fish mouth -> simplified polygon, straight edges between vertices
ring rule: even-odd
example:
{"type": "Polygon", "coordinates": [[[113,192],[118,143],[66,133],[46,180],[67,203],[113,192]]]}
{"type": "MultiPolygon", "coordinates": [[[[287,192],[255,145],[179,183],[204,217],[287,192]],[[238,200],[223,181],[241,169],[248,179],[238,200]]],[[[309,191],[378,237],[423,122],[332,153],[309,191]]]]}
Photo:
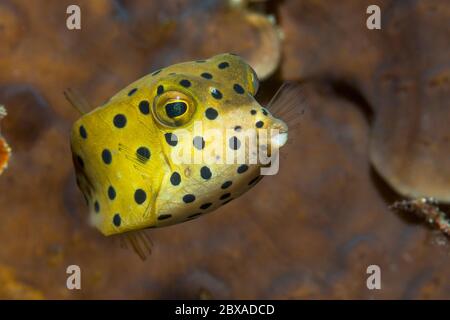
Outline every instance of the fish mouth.
{"type": "Polygon", "coordinates": [[[271,137],[271,143],[272,147],[277,148],[279,148],[285,145],[287,141],[288,137],[288,133],[287,131],[285,132],[280,132],[271,137]]]}
{"type": "Polygon", "coordinates": [[[277,130],[275,134],[271,136],[271,140],[270,141],[272,148],[279,148],[285,145],[287,141],[288,137],[288,128],[287,124],[283,121],[279,119],[276,119],[276,121],[272,127],[273,130],[277,130]]]}

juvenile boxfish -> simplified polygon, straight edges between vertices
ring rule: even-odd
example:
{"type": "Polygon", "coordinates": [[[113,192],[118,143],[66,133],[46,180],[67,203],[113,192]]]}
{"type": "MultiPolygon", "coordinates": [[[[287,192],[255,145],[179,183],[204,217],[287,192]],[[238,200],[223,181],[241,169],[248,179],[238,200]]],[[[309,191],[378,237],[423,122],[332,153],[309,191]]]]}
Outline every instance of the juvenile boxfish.
{"type": "Polygon", "coordinates": [[[233,54],[220,54],[209,59],[176,64],[156,71],[134,82],[119,92],[103,105],[85,114],[74,124],[71,134],[71,146],[78,185],[90,209],[90,220],[105,236],[153,227],[161,227],[190,220],[212,211],[236,198],[256,184],[261,179],[260,170],[264,165],[260,163],[223,163],[227,152],[236,152],[249,146],[249,142],[241,135],[249,129],[254,131],[276,129],[279,133],[269,138],[263,147],[270,150],[283,146],[286,142],[288,129],[286,123],[276,118],[254,99],[259,85],[256,73],[242,58],[233,54]],[[208,155],[218,162],[214,163],[204,161],[185,163],[173,160],[174,151],[187,150],[189,155],[208,155]],[[215,135],[201,134],[213,130],[215,135]],[[203,128],[199,134],[196,129],[199,125],[203,128]],[[181,130],[193,135],[179,134],[181,130]]]}

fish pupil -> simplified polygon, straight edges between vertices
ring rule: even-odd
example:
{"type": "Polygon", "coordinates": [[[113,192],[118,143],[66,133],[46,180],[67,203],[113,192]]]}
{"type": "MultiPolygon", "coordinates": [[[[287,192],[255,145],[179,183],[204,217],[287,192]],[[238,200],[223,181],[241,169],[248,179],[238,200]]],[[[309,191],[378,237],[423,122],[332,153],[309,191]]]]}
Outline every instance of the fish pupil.
{"type": "Polygon", "coordinates": [[[178,101],[179,102],[175,102],[169,103],[165,105],[166,113],[169,118],[172,118],[180,116],[186,112],[187,108],[187,107],[186,103],[178,101]]]}

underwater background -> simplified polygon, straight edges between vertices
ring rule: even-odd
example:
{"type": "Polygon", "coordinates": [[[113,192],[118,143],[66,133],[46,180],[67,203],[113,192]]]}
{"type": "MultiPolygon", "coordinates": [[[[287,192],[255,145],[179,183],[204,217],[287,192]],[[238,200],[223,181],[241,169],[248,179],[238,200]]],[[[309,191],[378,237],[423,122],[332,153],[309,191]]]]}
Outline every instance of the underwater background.
{"type": "Polygon", "coordinates": [[[448,103],[450,84],[449,2],[442,1],[375,1],[381,8],[381,30],[368,30],[366,9],[373,1],[348,0],[336,2],[320,0],[244,1],[196,0],[147,1],[143,0],[48,1],[0,0],[0,102],[9,113],[0,123],[1,133],[12,149],[12,157],[0,180],[0,299],[157,299],[174,298],[203,299],[450,299],[450,239],[411,214],[394,212],[388,207],[411,189],[422,195],[450,200],[450,113],[448,103]],[[263,80],[256,99],[265,104],[284,81],[295,81],[303,86],[304,101],[298,103],[304,111],[299,125],[290,129],[288,145],[281,149],[280,173],[263,179],[256,187],[220,209],[195,221],[147,231],[154,244],[152,254],[143,262],[132,250],[122,248],[117,237],[105,237],[87,223],[87,207],[76,185],[69,140],[71,125],[80,117],[63,96],[67,87],[77,89],[92,106],[97,106],[136,79],[162,67],[184,61],[208,58],[223,52],[233,52],[246,58],[263,80]],[[82,290],[66,289],[66,267],[78,264],[82,271],[82,290]],[[81,30],[66,29],[66,8],[73,3],[81,6],[81,30]],[[381,266],[382,290],[367,290],[368,265],[381,266]]]}

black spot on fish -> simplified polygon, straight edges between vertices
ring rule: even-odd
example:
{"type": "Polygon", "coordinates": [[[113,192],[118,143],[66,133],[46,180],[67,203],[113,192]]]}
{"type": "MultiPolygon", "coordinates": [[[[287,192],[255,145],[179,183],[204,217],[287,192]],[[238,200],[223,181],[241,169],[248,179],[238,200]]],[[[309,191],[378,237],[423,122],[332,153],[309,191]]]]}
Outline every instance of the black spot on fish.
{"type": "Polygon", "coordinates": [[[184,79],[179,82],[180,84],[181,85],[186,88],[190,87],[191,86],[191,82],[188,80],[184,79]]]}
{"type": "Polygon", "coordinates": [[[132,96],[138,89],[136,88],[131,89],[128,93],[128,96],[132,96]]]}
{"type": "Polygon", "coordinates": [[[181,177],[179,173],[177,172],[173,172],[170,178],[170,181],[173,186],[176,186],[180,184],[181,182],[181,177]]]}
{"type": "Polygon", "coordinates": [[[233,150],[238,150],[240,148],[241,144],[240,140],[236,137],[234,136],[229,139],[229,147],[233,150]]]}
{"type": "Polygon", "coordinates": [[[160,69],[156,71],[151,74],[151,76],[154,76],[158,74],[163,70],[161,69],[160,69]]]}
{"type": "Polygon", "coordinates": [[[126,124],[127,120],[125,116],[126,115],[121,114],[117,114],[113,119],[114,126],[118,128],[124,128],[126,124]]]}
{"type": "Polygon", "coordinates": [[[203,166],[200,171],[201,177],[206,180],[207,180],[211,178],[212,174],[211,170],[207,166],[203,166]]]}
{"type": "Polygon", "coordinates": [[[197,217],[201,215],[203,213],[196,213],[191,215],[190,216],[189,214],[188,219],[192,219],[197,217]]]}
{"type": "Polygon", "coordinates": [[[178,142],[178,139],[176,135],[172,133],[165,133],[165,139],[167,143],[171,146],[176,146],[178,142]]]}
{"type": "Polygon", "coordinates": [[[233,88],[235,92],[239,94],[243,94],[245,92],[242,86],[238,84],[234,84],[233,88]]]}
{"type": "Polygon", "coordinates": [[[225,193],[227,194],[223,194],[220,198],[220,200],[224,200],[230,197],[232,195],[229,193],[225,193]]]}
{"type": "Polygon", "coordinates": [[[108,191],[108,197],[110,200],[114,200],[116,197],[116,192],[113,186],[109,186],[108,191]]]}
{"type": "Polygon", "coordinates": [[[150,110],[149,106],[149,102],[145,100],[142,100],[139,104],[139,109],[141,113],[145,115],[149,114],[150,110]]]}
{"type": "Polygon", "coordinates": [[[242,165],[238,167],[237,171],[240,175],[241,174],[247,171],[248,170],[248,166],[246,164],[242,164],[242,165]]]}
{"type": "Polygon", "coordinates": [[[205,210],[205,209],[209,208],[212,204],[213,203],[205,203],[201,205],[200,208],[201,209],[205,210]]]}
{"type": "Polygon", "coordinates": [[[204,137],[196,136],[193,140],[193,144],[196,149],[201,150],[205,147],[205,142],[203,138],[204,137]]]}
{"type": "Polygon", "coordinates": [[[206,118],[210,120],[213,120],[217,118],[218,114],[217,110],[211,107],[206,109],[205,114],[206,118]]]}
{"type": "Polygon", "coordinates": [[[102,152],[102,159],[105,164],[110,164],[112,161],[112,155],[110,151],[111,150],[105,149],[102,152]]]}
{"type": "Polygon", "coordinates": [[[193,194],[187,194],[183,196],[183,201],[186,203],[190,203],[194,201],[195,201],[196,198],[195,197],[193,194]]]}
{"type": "Polygon", "coordinates": [[[134,194],[134,199],[137,204],[143,204],[146,200],[146,198],[147,196],[145,191],[141,189],[137,189],[134,194]]]}
{"type": "Polygon", "coordinates": [[[229,63],[227,62],[221,62],[218,66],[219,69],[224,69],[228,67],[229,67],[229,63]]]}
{"type": "Polygon", "coordinates": [[[218,100],[222,99],[222,94],[218,89],[214,88],[213,89],[212,87],[211,92],[212,97],[218,100]]]}
{"type": "Polygon", "coordinates": [[[99,205],[98,201],[95,201],[94,205],[94,209],[96,213],[99,213],[100,209],[100,205],[99,205]]]}
{"type": "Polygon", "coordinates": [[[82,124],[79,128],[79,133],[82,138],[85,139],[87,138],[87,132],[84,126],[82,124]]]}
{"type": "Polygon", "coordinates": [[[232,185],[232,181],[227,181],[223,183],[221,187],[223,189],[225,189],[231,186],[232,185]]]}
{"type": "Polygon", "coordinates": [[[119,227],[121,224],[121,218],[119,214],[118,213],[114,215],[113,220],[113,224],[117,227],[119,227]]]}
{"type": "Polygon", "coordinates": [[[150,151],[147,147],[141,146],[136,151],[137,158],[140,162],[144,163],[148,161],[149,160],[151,156],[151,152],[150,151]]]}

